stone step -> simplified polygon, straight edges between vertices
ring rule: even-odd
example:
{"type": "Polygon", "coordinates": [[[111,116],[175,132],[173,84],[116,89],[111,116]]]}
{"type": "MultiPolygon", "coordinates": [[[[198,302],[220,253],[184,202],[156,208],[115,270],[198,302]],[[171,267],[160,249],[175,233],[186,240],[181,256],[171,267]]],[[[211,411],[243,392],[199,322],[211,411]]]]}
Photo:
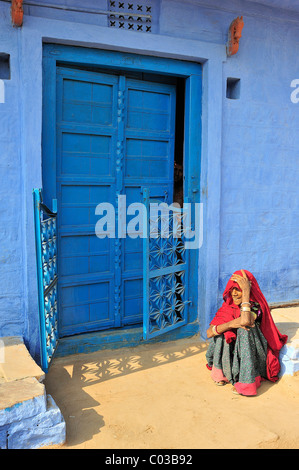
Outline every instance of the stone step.
{"type": "Polygon", "coordinates": [[[12,337],[0,337],[0,384],[6,382],[22,379],[28,377],[35,377],[38,382],[43,382],[45,375],[41,368],[38,366],[29,353],[21,337],[14,336],[12,337]]]}
{"type": "Polygon", "coordinates": [[[61,413],[55,402],[51,396],[47,394],[47,407],[46,411],[25,420],[12,424],[7,431],[7,449],[38,449],[46,446],[59,445],[65,442],[66,429],[66,425],[61,413]]]}
{"type": "Polygon", "coordinates": [[[45,379],[45,374],[32,358],[20,337],[1,337],[0,342],[0,449],[32,449],[65,443],[65,422],[61,413],[51,396],[46,394],[45,385],[41,382],[45,379]]]}
{"type": "Polygon", "coordinates": [[[15,421],[21,421],[28,418],[46,411],[46,397],[45,386],[37,381],[35,377],[21,379],[3,383],[0,386],[0,427],[6,425],[10,424],[15,421]]]}

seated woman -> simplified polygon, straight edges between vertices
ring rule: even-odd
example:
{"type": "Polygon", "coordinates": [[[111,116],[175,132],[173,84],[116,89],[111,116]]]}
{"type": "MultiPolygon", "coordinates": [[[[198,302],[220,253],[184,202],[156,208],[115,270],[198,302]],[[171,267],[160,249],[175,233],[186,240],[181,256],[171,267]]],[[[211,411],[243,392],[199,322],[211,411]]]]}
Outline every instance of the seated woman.
{"type": "Polygon", "coordinates": [[[256,395],[261,381],[267,379],[273,382],[277,381],[280,368],[279,359],[279,351],[286,342],[288,337],[280,333],[275,325],[267,302],[255,278],[250,272],[242,270],[235,272],[229,281],[223,294],[223,304],[211,322],[206,334],[211,341],[206,354],[207,366],[211,373],[212,379],[219,385],[224,385],[229,382],[234,385],[233,392],[247,396],[256,395]]]}

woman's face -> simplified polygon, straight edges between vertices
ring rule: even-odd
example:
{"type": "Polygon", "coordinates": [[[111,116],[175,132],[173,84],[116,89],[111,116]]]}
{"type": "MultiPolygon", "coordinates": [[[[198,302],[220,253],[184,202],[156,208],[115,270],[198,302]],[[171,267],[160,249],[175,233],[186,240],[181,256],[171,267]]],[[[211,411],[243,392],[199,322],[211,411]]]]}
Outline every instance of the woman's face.
{"type": "Polygon", "coordinates": [[[235,305],[240,305],[242,301],[242,292],[241,290],[234,287],[231,292],[232,298],[235,305]]]}

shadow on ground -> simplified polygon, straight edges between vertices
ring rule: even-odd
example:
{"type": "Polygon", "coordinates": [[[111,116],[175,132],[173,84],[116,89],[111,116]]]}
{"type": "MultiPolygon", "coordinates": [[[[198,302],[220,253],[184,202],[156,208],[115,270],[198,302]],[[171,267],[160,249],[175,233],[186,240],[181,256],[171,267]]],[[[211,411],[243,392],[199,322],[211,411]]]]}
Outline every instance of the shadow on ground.
{"type": "Polygon", "coordinates": [[[203,352],[207,349],[208,343],[193,338],[180,342],[168,343],[166,348],[164,343],[158,343],[136,347],[113,350],[102,350],[87,354],[77,354],[62,358],[54,359],[46,378],[45,382],[47,393],[53,397],[60,409],[67,424],[67,446],[74,446],[90,440],[94,435],[99,433],[105,424],[104,417],[97,412],[101,409],[101,402],[92,397],[88,392],[88,387],[96,387],[105,382],[158,367],[162,367],[191,357],[203,352]],[[83,434],[81,429],[85,430],[83,434]]]}

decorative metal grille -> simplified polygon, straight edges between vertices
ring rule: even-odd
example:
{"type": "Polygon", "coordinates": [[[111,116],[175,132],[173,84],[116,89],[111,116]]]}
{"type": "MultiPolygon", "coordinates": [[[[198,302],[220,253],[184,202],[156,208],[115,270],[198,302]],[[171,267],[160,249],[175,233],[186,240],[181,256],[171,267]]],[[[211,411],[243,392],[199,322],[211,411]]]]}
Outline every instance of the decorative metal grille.
{"type": "Polygon", "coordinates": [[[57,253],[56,230],[56,213],[50,211],[42,202],[41,190],[33,190],[34,206],[35,232],[38,286],[40,322],[41,344],[41,360],[43,369],[46,373],[56,348],[58,339],[57,286],[57,253]]]}
{"type": "MultiPolygon", "coordinates": [[[[185,248],[184,227],[185,213],[179,210],[174,212],[170,211],[166,218],[162,212],[152,218],[151,214],[148,221],[147,233],[151,235],[144,238],[144,338],[146,339],[157,336],[171,330],[179,327],[187,323],[187,305],[191,302],[188,300],[187,279],[188,256],[185,248]]],[[[148,197],[145,192],[144,201],[148,211],[150,210],[148,197]]]]}
{"type": "Polygon", "coordinates": [[[149,0],[129,1],[109,0],[109,11],[111,12],[108,18],[108,23],[109,27],[148,33],[152,33],[152,20],[153,6],[151,1],[149,0]]]}

